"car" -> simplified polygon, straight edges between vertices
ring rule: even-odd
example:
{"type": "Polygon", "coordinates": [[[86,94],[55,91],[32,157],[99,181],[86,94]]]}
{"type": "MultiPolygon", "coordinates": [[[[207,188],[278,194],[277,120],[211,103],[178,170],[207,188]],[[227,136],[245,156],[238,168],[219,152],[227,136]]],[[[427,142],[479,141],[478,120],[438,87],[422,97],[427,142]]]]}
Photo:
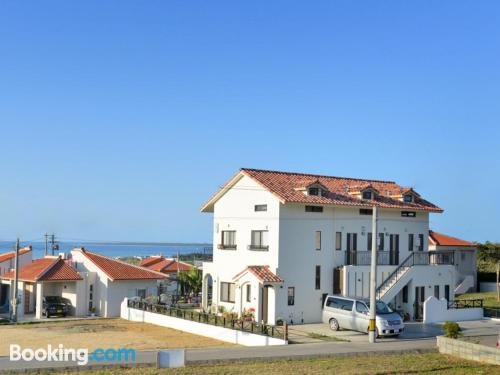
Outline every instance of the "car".
{"type": "Polygon", "coordinates": [[[65,317],[71,312],[72,306],[71,302],[66,298],[58,296],[43,296],[43,301],[42,314],[47,317],[54,316],[61,316],[65,317]]]}
{"type": "MultiPolygon", "coordinates": [[[[347,329],[367,333],[369,322],[369,300],[362,298],[338,296],[327,296],[324,303],[322,320],[329,325],[332,330],[347,329]]],[[[405,329],[404,323],[400,315],[392,310],[389,306],[379,299],[376,303],[376,331],[377,337],[382,336],[399,336],[405,329]]]]}

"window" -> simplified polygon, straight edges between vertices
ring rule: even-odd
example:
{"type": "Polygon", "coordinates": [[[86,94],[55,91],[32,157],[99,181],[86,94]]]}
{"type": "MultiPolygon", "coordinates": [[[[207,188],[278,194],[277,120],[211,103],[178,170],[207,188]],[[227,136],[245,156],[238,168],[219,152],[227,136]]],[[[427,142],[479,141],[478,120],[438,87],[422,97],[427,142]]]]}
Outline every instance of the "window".
{"type": "Polygon", "coordinates": [[[404,217],[416,217],[416,212],[412,211],[401,211],[401,216],[404,217]]]}
{"type": "Polygon", "coordinates": [[[288,287],[288,306],[292,306],[294,305],[295,293],[295,287],[288,287]]]}
{"type": "Polygon", "coordinates": [[[220,298],[222,302],[227,302],[234,303],[235,301],[235,283],[221,282],[220,298]]]}
{"type": "Polygon", "coordinates": [[[419,234],[418,237],[418,251],[423,251],[424,247],[424,236],[423,234],[419,234]]]}
{"type": "Polygon", "coordinates": [[[370,251],[371,250],[372,240],[372,233],[370,232],[368,233],[367,234],[367,251],[370,251]]]}
{"type": "Polygon", "coordinates": [[[373,214],[373,210],[371,209],[360,209],[359,212],[360,215],[371,215],[373,214]]]}
{"type": "Polygon", "coordinates": [[[334,297],[329,297],[327,300],[326,305],[327,307],[345,310],[348,311],[352,311],[353,305],[353,301],[351,300],[347,300],[342,298],[334,297]]]}
{"type": "Polygon", "coordinates": [[[362,194],[362,199],[371,200],[373,196],[373,193],[370,191],[364,191],[362,194]]]}
{"type": "Polygon", "coordinates": [[[378,249],[379,251],[383,251],[384,249],[384,233],[379,233],[379,244],[378,249]]]}
{"type": "Polygon", "coordinates": [[[412,203],[413,201],[413,196],[411,194],[407,194],[403,196],[403,201],[406,203],[412,203]]]}
{"type": "Polygon", "coordinates": [[[408,303],[408,285],[406,285],[403,287],[402,294],[402,302],[404,303],[408,303]]]}
{"type": "Polygon", "coordinates": [[[315,246],[316,250],[321,250],[321,231],[316,231],[315,234],[315,246]]]}
{"type": "Polygon", "coordinates": [[[312,187],[308,189],[308,194],[311,195],[317,196],[319,195],[319,191],[320,189],[316,187],[312,187]]]}
{"type": "Polygon", "coordinates": [[[320,289],[321,285],[321,267],[320,265],[316,265],[315,270],[315,289],[318,290],[320,289]]]}
{"type": "Polygon", "coordinates": [[[342,244],[342,233],[340,232],[336,232],[336,242],[335,240],[336,246],[336,250],[341,250],[342,244]]]}
{"type": "Polygon", "coordinates": [[[408,234],[408,249],[411,253],[414,249],[414,234],[408,234]]]}
{"type": "Polygon", "coordinates": [[[347,251],[356,251],[357,249],[357,233],[347,233],[347,251]]]}
{"type": "Polygon", "coordinates": [[[435,285],[434,288],[434,297],[438,299],[440,298],[439,295],[440,291],[439,290],[439,285],[435,285]]]}
{"type": "Polygon", "coordinates": [[[367,306],[362,302],[356,301],[356,312],[364,314],[368,314],[369,310],[367,306]]]}
{"type": "Polygon", "coordinates": [[[268,231],[256,230],[252,231],[251,232],[251,241],[250,250],[267,250],[269,249],[268,240],[268,231]]]}
{"type": "Polygon", "coordinates": [[[258,205],[255,205],[254,207],[254,211],[256,212],[260,212],[267,211],[267,204],[262,204],[258,205]]]}
{"type": "Polygon", "coordinates": [[[323,212],[323,207],[321,206],[311,206],[307,205],[306,207],[305,205],[305,211],[308,212],[314,212],[319,213],[323,212]]]}
{"type": "Polygon", "coordinates": [[[445,299],[449,302],[450,296],[450,287],[449,285],[445,285],[444,294],[445,299]]]}
{"type": "Polygon", "coordinates": [[[220,233],[222,233],[221,237],[222,241],[221,245],[218,247],[221,249],[236,249],[236,231],[223,231],[220,233]]]}
{"type": "Polygon", "coordinates": [[[137,289],[136,293],[138,297],[142,298],[140,299],[145,299],[146,297],[146,289],[137,289]]]}
{"type": "Polygon", "coordinates": [[[252,285],[248,284],[246,286],[246,302],[251,302],[251,286],[252,285]]]}

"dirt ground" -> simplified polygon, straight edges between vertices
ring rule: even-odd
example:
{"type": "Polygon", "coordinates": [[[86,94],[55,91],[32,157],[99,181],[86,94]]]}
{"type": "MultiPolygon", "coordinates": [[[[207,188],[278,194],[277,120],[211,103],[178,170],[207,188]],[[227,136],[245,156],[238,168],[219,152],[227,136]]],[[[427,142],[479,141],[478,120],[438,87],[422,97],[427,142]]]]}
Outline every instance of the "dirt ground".
{"type": "Polygon", "coordinates": [[[94,320],[58,321],[44,323],[0,326],[0,355],[9,355],[9,344],[18,344],[25,348],[34,348],[45,347],[49,344],[56,346],[60,344],[70,348],[87,348],[91,351],[97,348],[121,348],[148,349],[185,348],[219,346],[231,346],[231,344],[205,337],[195,335],[172,329],[149,324],[132,322],[120,319],[98,319],[94,320]]]}

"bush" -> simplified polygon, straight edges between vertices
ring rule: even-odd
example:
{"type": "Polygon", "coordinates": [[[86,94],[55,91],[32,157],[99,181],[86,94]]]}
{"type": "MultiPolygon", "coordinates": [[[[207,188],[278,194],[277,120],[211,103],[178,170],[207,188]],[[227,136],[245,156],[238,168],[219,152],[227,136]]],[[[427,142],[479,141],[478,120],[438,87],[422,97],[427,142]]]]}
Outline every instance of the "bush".
{"type": "Polygon", "coordinates": [[[460,327],[456,322],[448,321],[443,325],[443,329],[445,333],[445,337],[456,339],[460,336],[462,336],[460,327]]]}

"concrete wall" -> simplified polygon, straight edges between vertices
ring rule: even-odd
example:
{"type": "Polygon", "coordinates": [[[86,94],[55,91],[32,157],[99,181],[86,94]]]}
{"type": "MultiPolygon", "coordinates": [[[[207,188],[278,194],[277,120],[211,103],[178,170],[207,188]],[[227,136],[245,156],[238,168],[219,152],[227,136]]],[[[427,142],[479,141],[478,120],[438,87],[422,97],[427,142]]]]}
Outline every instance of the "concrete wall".
{"type": "Polygon", "coordinates": [[[450,321],[458,321],[479,320],[483,318],[483,308],[448,309],[448,303],[444,298],[439,300],[433,297],[428,297],[424,303],[423,311],[424,313],[423,323],[432,323],[450,321]]]}
{"type": "Polygon", "coordinates": [[[120,316],[120,310],[122,301],[126,298],[131,298],[137,296],[137,289],[146,289],[146,295],[150,295],[157,296],[157,280],[121,280],[108,282],[107,299],[108,305],[105,317],[115,317],[120,316]]]}
{"type": "Polygon", "coordinates": [[[136,309],[127,308],[127,298],[121,303],[121,318],[133,321],[153,324],[171,328],[198,335],[245,346],[256,346],[287,345],[286,341],[276,338],[239,331],[212,325],[185,320],[156,313],[148,312],[136,309]]]}
{"type": "Polygon", "coordinates": [[[437,345],[440,353],[447,354],[470,360],[497,365],[500,365],[500,350],[494,347],[490,347],[463,341],[459,339],[453,339],[442,336],[437,336],[437,345]]]}

